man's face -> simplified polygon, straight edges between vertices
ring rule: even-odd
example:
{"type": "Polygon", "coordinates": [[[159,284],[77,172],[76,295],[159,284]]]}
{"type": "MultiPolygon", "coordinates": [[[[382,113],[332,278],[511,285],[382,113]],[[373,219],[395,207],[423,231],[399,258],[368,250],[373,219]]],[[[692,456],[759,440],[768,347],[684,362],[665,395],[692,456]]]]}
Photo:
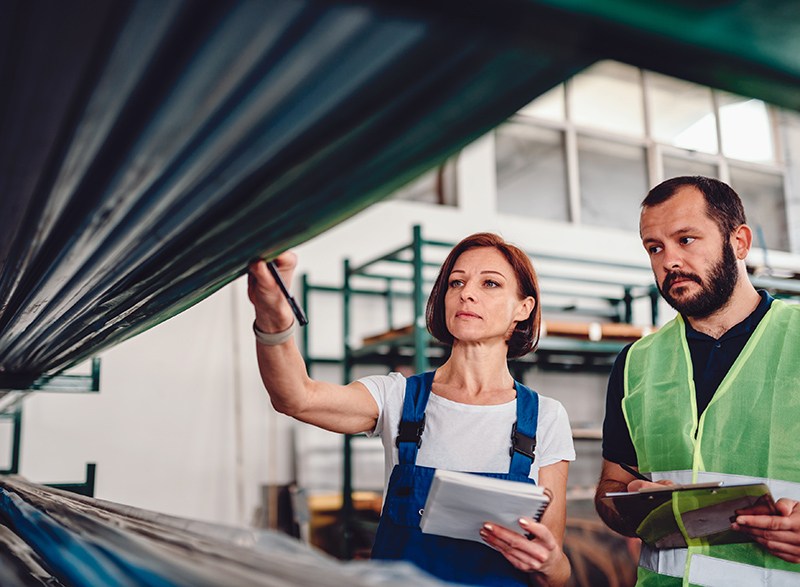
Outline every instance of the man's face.
{"type": "Polygon", "coordinates": [[[728,303],[738,280],[737,260],[730,240],[722,237],[718,224],[707,215],[705,201],[701,192],[692,186],[686,186],[679,189],[673,197],[661,204],[643,209],[640,230],[643,244],[648,253],[659,291],[668,303],[684,316],[704,318],[718,311],[728,303]]]}

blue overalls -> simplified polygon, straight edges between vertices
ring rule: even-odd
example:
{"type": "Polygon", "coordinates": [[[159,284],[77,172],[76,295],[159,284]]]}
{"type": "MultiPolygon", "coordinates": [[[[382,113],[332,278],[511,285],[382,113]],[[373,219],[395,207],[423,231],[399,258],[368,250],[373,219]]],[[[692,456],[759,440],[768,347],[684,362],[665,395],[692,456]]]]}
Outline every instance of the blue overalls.
{"type": "MultiPolygon", "coordinates": [[[[408,560],[429,573],[443,580],[476,585],[517,586],[527,585],[527,574],[518,570],[499,553],[486,544],[422,533],[419,527],[423,508],[431,485],[435,469],[415,465],[424,425],[424,415],[434,376],[434,371],[408,377],[399,434],[396,440],[399,451],[399,463],[392,471],[372,553],[372,559],[408,560]]],[[[534,483],[529,477],[536,441],[535,437],[538,419],[538,394],[515,381],[517,396],[517,420],[511,431],[511,462],[509,473],[478,473],[485,476],[534,483]]]]}

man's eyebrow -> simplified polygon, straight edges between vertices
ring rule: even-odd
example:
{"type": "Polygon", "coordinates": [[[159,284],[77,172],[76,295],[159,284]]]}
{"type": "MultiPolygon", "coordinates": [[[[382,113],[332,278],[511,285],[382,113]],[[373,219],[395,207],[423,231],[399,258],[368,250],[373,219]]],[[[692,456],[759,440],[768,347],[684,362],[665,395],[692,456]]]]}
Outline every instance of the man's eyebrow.
{"type": "MultiPolygon", "coordinates": [[[[697,233],[698,229],[692,226],[687,226],[676,229],[667,235],[670,237],[687,234],[697,233]]],[[[655,237],[649,236],[641,236],[642,242],[660,241],[661,239],[655,237]]]]}

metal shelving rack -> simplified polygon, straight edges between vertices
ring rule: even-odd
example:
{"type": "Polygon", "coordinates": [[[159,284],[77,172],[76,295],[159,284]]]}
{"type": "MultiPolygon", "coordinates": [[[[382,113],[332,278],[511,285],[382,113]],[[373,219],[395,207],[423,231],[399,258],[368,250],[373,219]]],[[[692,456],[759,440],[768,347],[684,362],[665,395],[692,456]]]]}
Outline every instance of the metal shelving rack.
{"type": "MultiPolygon", "coordinates": [[[[91,359],[90,372],[86,374],[62,373],[46,374],[37,379],[28,389],[20,390],[10,390],[0,393],[0,419],[11,420],[11,451],[9,465],[6,469],[0,469],[0,475],[14,475],[19,473],[21,445],[23,402],[32,392],[93,393],[99,392],[100,372],[100,358],[95,357],[91,359]]],[[[80,482],[60,483],[49,483],[45,485],[88,496],[93,496],[95,483],[96,465],[92,463],[87,463],[85,480],[80,482]]]]}

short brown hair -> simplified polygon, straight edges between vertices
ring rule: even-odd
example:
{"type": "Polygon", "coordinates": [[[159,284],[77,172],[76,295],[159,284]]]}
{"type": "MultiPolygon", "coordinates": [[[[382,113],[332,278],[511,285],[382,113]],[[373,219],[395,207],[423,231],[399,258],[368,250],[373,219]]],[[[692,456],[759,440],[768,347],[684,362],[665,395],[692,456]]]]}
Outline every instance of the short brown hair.
{"type": "Polygon", "coordinates": [[[447,328],[444,309],[444,302],[448,287],[449,277],[458,258],[466,251],[474,248],[491,247],[499,251],[511,265],[518,282],[518,295],[520,299],[530,296],[535,299],[535,306],[527,319],[518,323],[508,342],[507,358],[518,358],[534,350],[538,344],[541,319],[541,307],[539,301],[539,289],[537,276],[530,259],[526,253],[517,247],[508,243],[496,234],[483,232],[470,235],[458,243],[450,252],[442,265],[428,300],[426,312],[427,327],[432,336],[444,344],[453,345],[454,338],[447,328]]]}
{"type": "Polygon", "coordinates": [[[742,202],[738,194],[727,184],[717,179],[701,176],[681,176],[666,180],[652,188],[641,204],[642,208],[658,205],[672,198],[682,186],[693,186],[703,194],[706,205],[706,211],[708,215],[718,226],[723,237],[727,238],[740,226],[746,223],[746,218],[742,202]]]}

